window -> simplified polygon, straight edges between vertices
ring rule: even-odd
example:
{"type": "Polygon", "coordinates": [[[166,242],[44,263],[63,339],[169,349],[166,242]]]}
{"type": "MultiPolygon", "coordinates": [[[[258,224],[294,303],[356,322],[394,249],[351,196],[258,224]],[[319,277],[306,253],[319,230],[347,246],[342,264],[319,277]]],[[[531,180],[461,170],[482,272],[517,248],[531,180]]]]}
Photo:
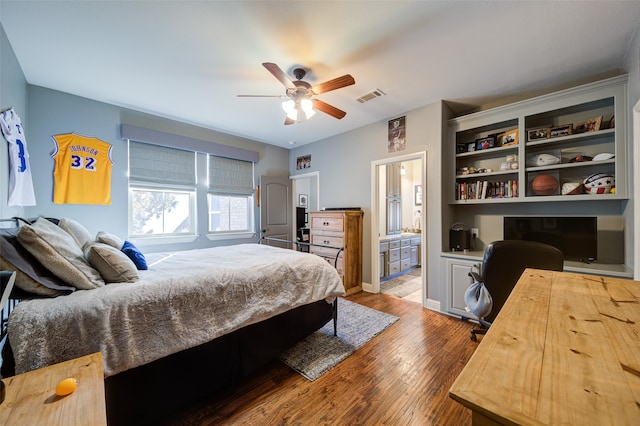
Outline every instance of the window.
{"type": "Polygon", "coordinates": [[[186,191],[171,191],[132,186],[130,190],[131,194],[131,236],[140,236],[177,235],[194,235],[193,212],[194,193],[186,191]]]}
{"type": "Polygon", "coordinates": [[[234,233],[251,233],[255,231],[254,225],[253,206],[254,202],[253,189],[254,178],[253,173],[253,163],[244,161],[208,155],[209,167],[208,219],[208,234],[219,235],[234,233]]]}
{"type": "Polygon", "coordinates": [[[196,191],[196,153],[172,148],[130,141],[129,148],[129,186],[130,200],[129,219],[130,229],[129,234],[133,237],[150,237],[195,235],[196,231],[195,209],[196,191]]]}

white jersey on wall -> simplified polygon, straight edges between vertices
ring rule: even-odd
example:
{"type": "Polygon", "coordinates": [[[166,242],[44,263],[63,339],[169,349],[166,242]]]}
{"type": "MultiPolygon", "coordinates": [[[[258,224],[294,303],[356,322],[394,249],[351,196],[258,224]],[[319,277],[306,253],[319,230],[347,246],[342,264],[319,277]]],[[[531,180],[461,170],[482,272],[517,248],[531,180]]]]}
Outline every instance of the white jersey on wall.
{"type": "Polygon", "coordinates": [[[9,193],[7,202],[8,206],[32,206],[36,205],[26,140],[21,121],[15,110],[11,108],[0,113],[0,127],[5,138],[9,144],[9,193]]]}

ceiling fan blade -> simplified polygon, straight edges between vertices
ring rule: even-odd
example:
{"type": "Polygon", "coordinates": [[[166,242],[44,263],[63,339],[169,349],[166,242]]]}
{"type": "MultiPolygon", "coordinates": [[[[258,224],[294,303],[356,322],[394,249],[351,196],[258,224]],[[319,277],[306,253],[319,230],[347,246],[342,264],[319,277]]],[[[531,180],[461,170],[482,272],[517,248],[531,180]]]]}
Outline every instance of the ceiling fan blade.
{"type": "Polygon", "coordinates": [[[351,85],[355,84],[355,79],[349,74],[345,75],[319,84],[312,87],[312,91],[316,94],[320,94],[334,90],[351,85]]]}
{"type": "Polygon", "coordinates": [[[338,119],[342,119],[347,113],[335,107],[320,100],[316,99],[312,99],[313,105],[314,108],[338,119]]]}
{"type": "Polygon", "coordinates": [[[278,65],[274,63],[264,62],[262,65],[277,79],[287,88],[293,88],[295,87],[292,81],[287,75],[278,65]]]}
{"type": "Polygon", "coordinates": [[[285,120],[284,125],[291,125],[295,123],[295,120],[291,119],[290,117],[286,116],[285,120]]]}

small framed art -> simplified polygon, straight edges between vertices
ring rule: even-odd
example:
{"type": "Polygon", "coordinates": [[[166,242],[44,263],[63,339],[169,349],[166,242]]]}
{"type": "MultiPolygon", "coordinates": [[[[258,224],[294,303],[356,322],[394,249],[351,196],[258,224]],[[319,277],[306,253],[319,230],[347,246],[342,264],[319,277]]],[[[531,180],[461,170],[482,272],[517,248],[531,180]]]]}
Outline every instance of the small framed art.
{"type": "Polygon", "coordinates": [[[493,148],[495,144],[495,138],[492,136],[488,137],[482,138],[476,141],[476,150],[483,150],[491,148],[493,148]]]}
{"type": "Polygon", "coordinates": [[[599,131],[602,121],[603,117],[602,116],[596,117],[579,124],[578,124],[574,130],[574,133],[581,133],[599,131]]]}
{"type": "Polygon", "coordinates": [[[305,209],[308,207],[309,201],[309,196],[306,194],[298,194],[298,207],[304,207],[305,209]]]}
{"type": "Polygon", "coordinates": [[[414,196],[415,202],[415,206],[421,206],[422,204],[422,185],[415,185],[414,188],[414,192],[415,198],[414,196]]]}
{"type": "Polygon", "coordinates": [[[554,137],[558,137],[567,136],[573,134],[573,125],[571,124],[568,124],[564,125],[552,128],[549,131],[549,137],[553,138],[554,137]]]}
{"type": "Polygon", "coordinates": [[[546,139],[549,137],[549,128],[539,128],[535,129],[529,129],[527,132],[527,137],[528,141],[533,141],[537,140],[546,139]]]}
{"type": "Polygon", "coordinates": [[[507,131],[498,135],[497,137],[499,146],[507,146],[514,145],[518,144],[518,129],[512,129],[514,130],[507,131]]]}
{"type": "Polygon", "coordinates": [[[306,194],[299,194],[298,197],[298,207],[307,208],[308,206],[308,195],[306,194]]]}

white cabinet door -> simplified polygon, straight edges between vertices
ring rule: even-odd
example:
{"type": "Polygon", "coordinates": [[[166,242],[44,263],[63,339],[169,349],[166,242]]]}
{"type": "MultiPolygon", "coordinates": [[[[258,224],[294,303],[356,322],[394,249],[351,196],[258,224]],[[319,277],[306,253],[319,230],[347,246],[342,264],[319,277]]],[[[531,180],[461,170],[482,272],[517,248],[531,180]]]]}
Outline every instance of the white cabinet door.
{"type": "Polygon", "coordinates": [[[450,258],[442,258],[441,262],[446,284],[446,295],[445,300],[447,312],[466,318],[475,318],[473,315],[465,310],[466,304],[464,300],[464,295],[466,290],[472,282],[472,278],[468,275],[471,270],[478,272],[481,263],[476,260],[466,260],[450,258]]]}

